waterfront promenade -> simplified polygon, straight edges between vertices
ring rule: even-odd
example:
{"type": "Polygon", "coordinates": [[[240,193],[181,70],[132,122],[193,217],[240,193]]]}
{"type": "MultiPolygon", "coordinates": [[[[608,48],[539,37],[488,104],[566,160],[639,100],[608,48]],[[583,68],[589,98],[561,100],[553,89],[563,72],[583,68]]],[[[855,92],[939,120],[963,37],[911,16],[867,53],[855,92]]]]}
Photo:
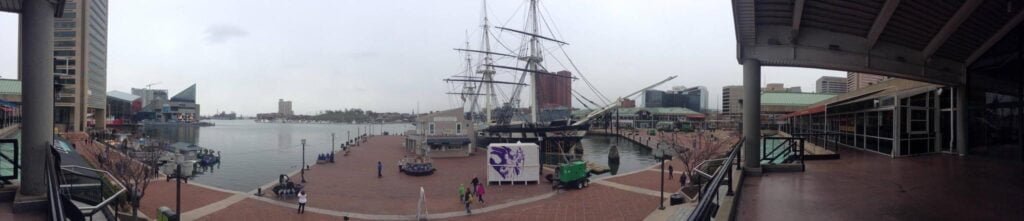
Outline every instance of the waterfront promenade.
{"type": "MultiPolygon", "coordinates": [[[[297,214],[295,198],[279,199],[270,192],[263,196],[254,196],[255,191],[245,192],[226,190],[193,182],[182,185],[183,220],[336,220],[346,216],[354,220],[409,220],[415,218],[420,186],[425,188],[428,219],[483,220],[551,220],[641,220],[658,211],[660,173],[657,164],[644,169],[596,179],[590,187],[582,190],[552,190],[546,181],[529,185],[488,185],[485,196],[486,204],[474,203],[472,215],[467,214],[457,198],[458,183],[468,183],[476,174],[482,181],[486,180],[484,167],[486,157],[481,151],[470,157],[435,159],[434,163],[438,170],[434,175],[421,177],[407,176],[398,172],[396,161],[404,156],[403,136],[374,136],[358,146],[353,146],[348,156],[337,155],[337,163],[314,165],[306,173],[309,201],[306,214],[297,214]],[[376,178],[376,163],[379,159],[384,165],[383,178],[376,178]]],[[[142,203],[142,213],[154,218],[156,208],[163,206],[174,207],[174,183],[161,180],[153,180],[142,203]]],[[[666,180],[666,197],[679,188],[678,180],[666,180]]],[[[291,177],[296,183],[301,179],[296,170],[291,177]]],[[[276,177],[268,177],[268,182],[276,182],[276,177]]]]}

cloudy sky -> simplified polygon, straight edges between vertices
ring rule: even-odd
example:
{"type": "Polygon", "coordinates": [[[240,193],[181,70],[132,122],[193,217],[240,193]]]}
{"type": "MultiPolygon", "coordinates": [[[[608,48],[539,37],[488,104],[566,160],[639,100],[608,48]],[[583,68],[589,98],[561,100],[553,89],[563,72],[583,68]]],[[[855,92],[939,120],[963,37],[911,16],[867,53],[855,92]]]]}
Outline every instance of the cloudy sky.
{"type": "MultiPolygon", "coordinates": [[[[310,114],[329,109],[360,108],[382,111],[411,112],[419,106],[421,111],[442,109],[458,105],[458,100],[444,94],[452,88],[441,80],[460,72],[465,65],[464,56],[451,48],[463,47],[469,35],[474,49],[480,40],[481,0],[420,1],[416,0],[228,1],[163,0],[159,1],[110,1],[107,90],[128,91],[151,83],[175,93],[194,83],[198,84],[198,98],[204,115],[219,111],[234,111],[246,115],[276,111],[277,99],[293,100],[296,113],[310,114]]],[[[680,77],[658,88],[665,89],[675,85],[705,86],[711,91],[710,104],[718,109],[722,86],[742,84],[742,68],[737,62],[730,1],[684,0],[599,1],[591,0],[543,1],[541,10],[555,34],[545,33],[570,43],[563,47],[581,71],[601,92],[610,97],[622,96],[671,75],[680,77]]],[[[787,68],[765,68],[763,81],[803,87],[805,92],[814,90],[814,80],[823,75],[841,76],[845,73],[813,69],[787,68]]],[[[523,0],[489,1],[491,25],[523,28],[523,0]]],[[[0,38],[0,78],[16,77],[16,34],[2,34],[0,38]]],[[[17,18],[14,14],[0,13],[0,33],[17,33],[17,18]]],[[[546,60],[549,69],[572,69],[556,62],[567,63],[555,44],[545,44],[556,55],[546,60]]],[[[503,43],[515,48],[520,43],[516,34],[494,30],[503,43]]],[[[583,82],[577,81],[573,86],[582,92],[588,90],[583,82]]],[[[509,72],[498,77],[513,80],[509,72]]]]}

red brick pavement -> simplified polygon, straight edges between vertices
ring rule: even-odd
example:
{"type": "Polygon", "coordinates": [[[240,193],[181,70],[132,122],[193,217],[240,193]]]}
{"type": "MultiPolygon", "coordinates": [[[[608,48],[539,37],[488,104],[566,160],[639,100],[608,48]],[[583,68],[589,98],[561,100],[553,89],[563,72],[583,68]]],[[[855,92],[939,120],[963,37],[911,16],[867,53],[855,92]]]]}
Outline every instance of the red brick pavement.
{"type": "Polygon", "coordinates": [[[658,207],[658,198],[651,196],[635,193],[595,184],[590,186],[583,190],[574,190],[563,192],[550,199],[543,200],[533,203],[516,206],[492,212],[453,218],[449,220],[571,220],[588,221],[611,220],[642,220],[658,207]]]}
{"type": "Polygon", "coordinates": [[[296,209],[284,207],[252,199],[245,199],[221,210],[206,216],[201,217],[196,220],[208,220],[212,221],[229,220],[341,220],[341,218],[331,216],[307,211],[305,214],[297,214],[296,209]]]}
{"type": "MultiPolygon", "coordinates": [[[[305,189],[309,195],[309,206],[339,211],[374,214],[406,215],[415,213],[420,187],[425,189],[429,213],[437,213],[463,210],[463,205],[458,201],[457,189],[460,183],[468,184],[476,174],[482,183],[486,181],[485,154],[478,152],[473,156],[465,158],[452,158],[434,159],[434,166],[438,169],[433,175],[417,177],[402,174],[398,171],[397,162],[406,154],[402,142],[405,137],[395,136],[378,136],[372,138],[367,142],[353,148],[349,156],[337,156],[337,163],[316,165],[306,172],[307,185],[305,189]],[[384,165],[383,178],[377,178],[376,164],[380,160],[384,165]]],[[[550,186],[542,181],[541,184],[530,185],[502,186],[491,185],[487,186],[485,198],[489,204],[497,204],[538,195],[551,191],[550,186]]],[[[293,204],[295,199],[281,200],[293,204]]],[[[300,179],[296,175],[293,180],[300,179]]]]}
{"type": "MultiPolygon", "coordinates": [[[[660,172],[652,171],[645,171],[625,176],[607,179],[607,181],[638,187],[654,191],[660,191],[661,181],[659,176],[660,172]]],[[[666,169],[665,178],[665,188],[666,196],[680,189],[679,174],[675,174],[672,180],[668,180],[667,171],[666,169]]]]}
{"type": "MultiPolygon", "coordinates": [[[[167,182],[163,180],[155,180],[151,182],[146,190],[146,194],[143,198],[141,204],[140,211],[151,217],[155,216],[157,208],[163,206],[167,206],[168,208],[175,209],[175,198],[176,191],[175,182],[167,182]]],[[[182,183],[181,187],[182,191],[182,196],[181,201],[182,210],[186,212],[227,198],[232,194],[193,185],[182,183]]]]}

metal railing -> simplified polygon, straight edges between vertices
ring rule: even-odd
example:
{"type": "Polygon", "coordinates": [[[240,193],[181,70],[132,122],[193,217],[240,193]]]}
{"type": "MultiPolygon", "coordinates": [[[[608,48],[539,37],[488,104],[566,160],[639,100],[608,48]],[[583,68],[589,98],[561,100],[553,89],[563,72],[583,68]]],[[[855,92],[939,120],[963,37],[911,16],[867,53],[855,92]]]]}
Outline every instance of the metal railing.
{"type": "MultiPolygon", "coordinates": [[[[698,195],[699,201],[697,205],[687,219],[690,221],[701,221],[712,220],[713,216],[718,212],[721,200],[719,195],[721,185],[726,185],[727,189],[726,196],[732,196],[734,193],[733,188],[733,171],[732,164],[737,163],[737,169],[741,168],[740,154],[745,138],[741,138],[737,143],[732,146],[728,155],[722,160],[722,164],[716,169],[709,182],[702,186],[700,194],[698,195]]],[[[696,172],[702,173],[700,170],[696,172]]]]}
{"type": "Polygon", "coordinates": [[[779,159],[780,157],[785,158],[782,162],[785,163],[797,161],[800,165],[803,171],[805,168],[804,156],[805,146],[805,138],[797,137],[762,137],[762,155],[760,160],[766,160],[769,162],[773,162],[779,159]],[[773,146],[775,147],[769,151],[767,149],[771,140],[777,140],[782,141],[773,146]]]}
{"type": "Polygon", "coordinates": [[[56,151],[51,151],[45,158],[44,166],[50,210],[51,220],[64,220],[68,218],[75,219],[87,217],[91,220],[92,216],[107,209],[108,205],[125,193],[126,189],[123,184],[112,176],[109,172],[75,165],[60,166],[60,157],[56,151]],[[109,196],[103,197],[103,190],[107,188],[103,181],[103,177],[108,177],[110,181],[118,186],[119,190],[109,196]],[[93,204],[89,206],[75,206],[72,200],[93,204]],[[93,176],[83,172],[84,170],[100,176],[93,176]],[[82,184],[82,180],[93,181],[82,184]],[[73,209],[78,211],[67,211],[73,209]]]}
{"type": "Polygon", "coordinates": [[[77,184],[64,184],[60,185],[61,189],[67,192],[74,199],[92,204],[91,206],[84,206],[77,208],[85,215],[91,217],[98,212],[102,212],[107,206],[126,192],[125,186],[108,172],[103,170],[99,170],[75,165],[69,165],[65,166],[60,166],[65,176],[69,175],[96,181],[95,183],[77,184]],[[107,197],[103,197],[102,191],[107,188],[103,181],[103,177],[108,177],[111,183],[116,184],[119,190],[107,197]],[[75,195],[73,191],[83,188],[95,188],[97,195],[75,195]],[[91,176],[78,170],[90,171],[99,174],[103,176],[91,176]]]}
{"type": "Polygon", "coordinates": [[[0,189],[5,185],[12,184],[10,181],[18,178],[20,173],[21,166],[20,165],[20,147],[17,139],[0,139],[0,189]],[[10,169],[10,173],[5,171],[10,169]]]}
{"type": "MultiPolygon", "coordinates": [[[[46,155],[44,162],[45,179],[47,184],[47,188],[50,211],[50,220],[65,220],[65,215],[63,205],[61,189],[59,189],[60,181],[58,174],[59,162],[59,157],[56,153],[51,151],[51,153],[46,155]]],[[[53,148],[52,144],[49,148],[53,148]]]]}
{"type": "Polygon", "coordinates": [[[808,142],[814,144],[827,150],[832,151],[835,155],[839,155],[839,139],[842,134],[834,133],[795,133],[789,135],[792,137],[804,138],[808,142]]]}

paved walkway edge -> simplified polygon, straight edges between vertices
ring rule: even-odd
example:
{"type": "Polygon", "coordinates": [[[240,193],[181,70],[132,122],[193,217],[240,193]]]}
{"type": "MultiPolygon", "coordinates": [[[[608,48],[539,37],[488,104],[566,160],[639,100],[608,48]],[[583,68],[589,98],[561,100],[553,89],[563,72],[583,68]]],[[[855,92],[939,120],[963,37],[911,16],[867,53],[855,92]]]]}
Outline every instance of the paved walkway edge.
{"type": "Polygon", "coordinates": [[[226,208],[229,206],[248,198],[244,195],[240,194],[236,194],[217,202],[186,212],[181,215],[182,220],[195,220],[199,218],[213,213],[226,208]]]}

